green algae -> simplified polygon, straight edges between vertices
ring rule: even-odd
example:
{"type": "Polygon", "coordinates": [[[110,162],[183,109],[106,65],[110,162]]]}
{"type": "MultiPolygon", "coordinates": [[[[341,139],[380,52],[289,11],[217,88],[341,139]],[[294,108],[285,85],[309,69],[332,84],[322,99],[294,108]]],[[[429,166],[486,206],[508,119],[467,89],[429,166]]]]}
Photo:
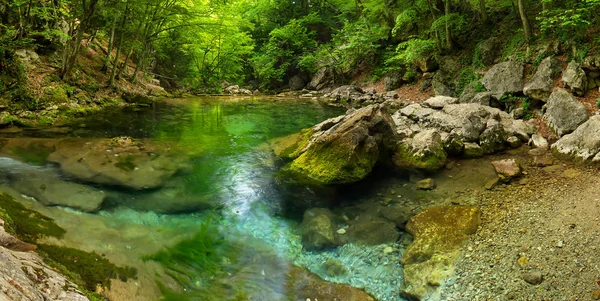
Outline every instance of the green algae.
{"type": "Polygon", "coordinates": [[[119,162],[114,163],[115,167],[116,167],[124,171],[131,171],[135,170],[136,166],[133,158],[131,155],[130,155],[123,157],[119,157],[119,162]]]}
{"type": "Polygon", "coordinates": [[[447,157],[443,149],[433,150],[421,153],[416,153],[409,144],[399,143],[394,153],[393,161],[397,167],[408,169],[418,169],[428,171],[434,171],[444,166],[447,157]]]}
{"type": "Polygon", "coordinates": [[[4,218],[6,215],[5,223],[9,224],[4,226],[7,229],[24,241],[31,243],[35,243],[39,239],[43,237],[54,237],[59,239],[63,237],[66,231],[55,223],[53,219],[27,208],[12,197],[6,194],[0,194],[0,214],[4,218]]]}
{"type": "Polygon", "coordinates": [[[45,165],[48,157],[51,153],[56,150],[52,147],[45,146],[41,143],[32,143],[26,147],[18,146],[11,149],[11,153],[23,161],[34,165],[41,166],[45,165]]]}
{"type": "Polygon", "coordinates": [[[274,152],[278,157],[286,159],[294,159],[300,156],[302,152],[310,142],[310,139],[315,132],[311,129],[304,129],[299,132],[286,136],[273,139],[269,142],[274,152]]]}

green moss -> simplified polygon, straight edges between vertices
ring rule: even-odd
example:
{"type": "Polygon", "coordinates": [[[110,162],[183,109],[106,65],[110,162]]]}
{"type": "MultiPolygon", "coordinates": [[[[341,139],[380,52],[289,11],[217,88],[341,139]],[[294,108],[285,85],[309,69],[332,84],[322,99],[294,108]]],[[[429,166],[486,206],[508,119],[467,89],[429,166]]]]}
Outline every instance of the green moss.
{"type": "Polygon", "coordinates": [[[294,159],[300,156],[301,152],[308,144],[314,132],[312,129],[305,129],[297,133],[283,137],[272,139],[270,142],[271,148],[272,146],[274,152],[278,157],[288,159],[294,159]]]}
{"type": "Polygon", "coordinates": [[[30,209],[26,208],[12,197],[6,194],[0,194],[0,210],[3,216],[8,216],[11,221],[9,227],[14,235],[15,232],[21,240],[31,243],[35,243],[40,237],[50,237],[61,238],[65,235],[65,230],[57,225],[56,224],[53,219],[39,213],[30,209]]]}
{"type": "Polygon", "coordinates": [[[93,252],[92,253],[72,248],[42,244],[38,244],[38,250],[44,253],[44,257],[64,267],[70,276],[74,279],[76,283],[91,291],[95,291],[98,286],[110,288],[111,279],[118,279],[125,281],[130,278],[136,279],[137,272],[135,268],[127,267],[118,267],[103,257],[93,252]]]}
{"type": "Polygon", "coordinates": [[[17,146],[11,149],[11,153],[19,158],[25,162],[36,165],[41,166],[45,165],[48,157],[54,151],[54,147],[47,147],[40,143],[33,143],[25,147],[17,146]]]}
{"type": "Polygon", "coordinates": [[[444,166],[447,157],[443,149],[433,150],[420,153],[415,152],[410,145],[403,143],[399,143],[394,154],[393,161],[396,166],[407,169],[419,169],[429,171],[434,171],[444,166]]]}
{"type": "Polygon", "coordinates": [[[115,167],[116,167],[124,171],[133,171],[136,167],[135,163],[133,161],[133,157],[130,155],[129,155],[125,157],[119,157],[119,162],[114,163],[115,167]]]}
{"type": "Polygon", "coordinates": [[[66,92],[63,88],[59,86],[59,87],[50,88],[45,91],[45,95],[41,97],[41,102],[51,104],[59,104],[68,102],[68,97],[66,92]]]}

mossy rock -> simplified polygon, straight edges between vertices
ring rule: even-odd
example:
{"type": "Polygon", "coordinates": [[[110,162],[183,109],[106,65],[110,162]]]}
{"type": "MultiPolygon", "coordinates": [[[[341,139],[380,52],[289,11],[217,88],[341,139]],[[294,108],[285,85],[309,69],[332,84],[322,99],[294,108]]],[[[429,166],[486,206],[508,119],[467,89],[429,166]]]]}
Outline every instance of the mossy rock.
{"type": "Polygon", "coordinates": [[[40,98],[41,102],[47,104],[60,104],[68,102],[68,96],[66,90],[61,87],[56,87],[45,90],[45,95],[44,95],[40,98]]]}
{"type": "Polygon", "coordinates": [[[447,158],[440,135],[436,132],[431,130],[417,134],[414,138],[406,140],[397,144],[397,145],[392,158],[393,163],[398,167],[402,169],[415,169],[427,171],[433,171],[437,170],[445,165],[447,158]]]}
{"type": "Polygon", "coordinates": [[[0,215],[5,221],[5,229],[12,234],[16,234],[22,240],[30,243],[34,243],[39,239],[43,237],[49,237],[62,238],[66,231],[55,223],[53,219],[37,212],[27,208],[11,196],[6,194],[0,194],[0,215]]]}
{"type": "Polygon", "coordinates": [[[297,158],[306,147],[309,143],[310,139],[314,132],[312,129],[305,129],[301,131],[287,136],[275,138],[269,141],[269,144],[273,150],[276,156],[286,159],[293,159],[297,158]]]}

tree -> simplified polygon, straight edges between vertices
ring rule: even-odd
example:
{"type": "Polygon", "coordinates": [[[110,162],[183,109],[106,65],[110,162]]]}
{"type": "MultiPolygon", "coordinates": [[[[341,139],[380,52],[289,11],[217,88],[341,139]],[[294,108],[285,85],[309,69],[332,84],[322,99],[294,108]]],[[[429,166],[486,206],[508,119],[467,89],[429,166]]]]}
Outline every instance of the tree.
{"type": "Polygon", "coordinates": [[[524,34],[526,43],[529,43],[531,39],[532,33],[528,18],[527,17],[526,10],[524,6],[523,0],[517,0],[518,2],[518,8],[523,27],[524,34]]]}

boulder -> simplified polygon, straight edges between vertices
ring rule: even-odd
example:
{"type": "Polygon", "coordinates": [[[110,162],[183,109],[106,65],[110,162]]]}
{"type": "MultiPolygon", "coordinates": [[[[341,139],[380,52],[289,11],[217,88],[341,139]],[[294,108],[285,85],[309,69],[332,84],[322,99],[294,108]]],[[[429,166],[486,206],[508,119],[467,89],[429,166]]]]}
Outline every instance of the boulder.
{"type": "Polygon", "coordinates": [[[502,42],[499,38],[495,37],[491,37],[478,45],[477,48],[477,52],[482,62],[487,66],[494,64],[496,60],[499,56],[502,48],[502,42]]]}
{"type": "Polygon", "coordinates": [[[549,127],[552,128],[560,137],[575,130],[577,127],[588,119],[589,115],[588,109],[567,91],[563,89],[557,88],[550,96],[547,104],[547,108],[544,117],[548,122],[549,127]]]}
{"type": "Polygon", "coordinates": [[[381,214],[383,218],[389,221],[394,223],[398,228],[403,229],[408,221],[413,215],[411,208],[401,204],[393,204],[388,206],[383,210],[381,210],[381,214]]]}
{"type": "Polygon", "coordinates": [[[436,185],[435,181],[431,178],[427,178],[419,181],[416,184],[416,188],[420,190],[430,190],[434,189],[436,185]]]}
{"type": "Polygon", "coordinates": [[[448,155],[458,156],[462,154],[464,149],[464,141],[456,134],[455,133],[447,134],[444,133],[444,135],[441,135],[444,149],[448,155]]]}
{"type": "Polygon", "coordinates": [[[447,277],[452,275],[454,262],[459,253],[460,247],[468,236],[476,232],[481,222],[480,211],[477,207],[463,206],[453,206],[449,207],[435,206],[426,209],[410,219],[406,226],[406,230],[414,237],[413,243],[408,246],[401,261],[404,266],[404,282],[401,288],[401,295],[410,300],[421,300],[426,296],[433,295],[447,277]]]}
{"type": "Polygon", "coordinates": [[[554,81],[561,71],[561,62],[554,57],[546,57],[540,64],[531,80],[527,83],[523,89],[524,94],[530,98],[543,101],[547,101],[551,93],[554,86],[554,81]]]}
{"type": "Polygon", "coordinates": [[[494,98],[498,100],[504,96],[513,93],[519,93],[523,91],[524,79],[524,67],[522,63],[513,61],[508,61],[494,65],[484,76],[482,83],[487,90],[491,92],[494,98]]]}
{"type": "Polygon", "coordinates": [[[11,174],[11,187],[23,194],[34,198],[42,204],[49,206],[60,206],[67,207],[86,212],[94,212],[99,210],[105,198],[104,192],[85,185],[61,180],[54,174],[50,172],[39,170],[32,170],[21,173],[11,174]]]}
{"type": "Polygon", "coordinates": [[[536,133],[537,134],[533,134],[531,138],[530,143],[533,147],[538,148],[544,149],[548,149],[549,145],[547,140],[541,135],[536,133]]]}
{"type": "Polygon", "coordinates": [[[587,92],[588,86],[587,76],[586,76],[585,72],[576,61],[571,61],[567,66],[566,70],[563,73],[562,78],[565,88],[569,89],[573,94],[579,96],[583,96],[587,92]]]}
{"type": "Polygon", "coordinates": [[[59,141],[56,145],[56,151],[48,155],[48,161],[57,164],[63,173],[80,181],[112,186],[117,186],[134,190],[153,189],[162,187],[165,182],[178,172],[187,169],[187,159],[182,156],[173,156],[167,146],[160,146],[140,141],[134,141],[127,137],[118,137],[111,139],[81,139],[69,138],[59,141]]]}
{"type": "Polygon", "coordinates": [[[447,156],[444,150],[440,134],[436,129],[429,129],[415,135],[413,138],[407,139],[398,143],[392,157],[393,164],[402,169],[414,170],[413,169],[429,171],[434,171],[444,166],[447,160],[447,156]]]}
{"type": "MultiPolygon", "coordinates": [[[[308,144],[311,137],[314,132],[312,129],[304,129],[297,133],[292,134],[287,136],[275,138],[269,141],[269,145],[273,151],[275,155],[281,158],[288,159],[293,159],[297,158],[308,144]]],[[[337,120],[335,118],[324,121],[324,122],[337,120]]]]}
{"type": "Polygon", "coordinates": [[[150,105],[153,103],[153,100],[149,97],[143,94],[132,92],[134,93],[126,92],[121,95],[123,100],[127,103],[135,104],[150,105]]]}
{"type": "Polygon", "coordinates": [[[484,151],[483,150],[478,144],[474,143],[465,143],[464,145],[464,149],[463,153],[464,157],[469,158],[478,158],[483,156],[484,155],[484,151]]]}
{"type": "Polygon", "coordinates": [[[402,73],[397,71],[395,72],[389,72],[384,78],[384,87],[385,91],[390,91],[394,90],[398,88],[402,85],[403,80],[402,79],[402,73]]]}
{"type": "Polygon", "coordinates": [[[424,106],[436,109],[440,109],[444,108],[447,104],[454,104],[458,103],[458,99],[456,98],[451,97],[447,96],[434,96],[422,102],[424,106]]]}
{"type": "Polygon", "coordinates": [[[499,160],[491,162],[495,169],[498,176],[502,182],[507,182],[514,178],[521,176],[521,168],[518,162],[514,159],[502,159],[504,160],[499,160]]]}
{"type": "Polygon", "coordinates": [[[447,83],[446,84],[445,75],[440,71],[438,71],[434,76],[431,83],[433,90],[435,96],[452,96],[455,94],[454,93],[447,83]]]}
{"type": "Polygon", "coordinates": [[[479,138],[480,140],[479,144],[484,154],[491,154],[506,149],[506,141],[509,135],[505,130],[503,126],[497,121],[491,119],[486,128],[482,133],[479,138]]]}
{"type": "Polygon", "coordinates": [[[438,67],[438,63],[436,59],[432,56],[430,56],[417,60],[416,65],[421,71],[423,73],[435,71],[438,67]]]}
{"type": "Polygon", "coordinates": [[[380,158],[380,153],[393,145],[392,141],[395,137],[395,126],[390,116],[383,105],[370,105],[351,112],[330,128],[324,131],[316,132],[311,138],[303,153],[291,163],[289,167],[290,171],[304,175],[318,182],[325,184],[339,184],[356,182],[367,176],[380,158]]]}
{"type": "Polygon", "coordinates": [[[307,87],[309,89],[316,90],[320,90],[333,83],[333,75],[331,71],[326,67],[322,67],[314,74],[310,82],[307,87]]]}
{"type": "Polygon", "coordinates": [[[559,156],[581,162],[587,161],[600,162],[600,115],[593,116],[580,126],[573,132],[564,136],[561,138],[551,146],[553,153],[559,156]]]}
{"type": "Polygon", "coordinates": [[[364,93],[360,88],[354,85],[343,85],[331,91],[327,96],[331,98],[333,98],[337,100],[346,100],[357,101],[361,99],[363,97],[364,93]]]}
{"type": "Polygon", "coordinates": [[[300,75],[294,75],[289,79],[288,84],[290,90],[295,91],[299,91],[303,89],[306,85],[304,81],[300,75]]]}
{"type": "Polygon", "coordinates": [[[376,245],[396,242],[400,236],[400,232],[396,228],[396,224],[392,222],[382,219],[358,219],[360,220],[348,222],[350,225],[347,230],[346,234],[348,243],[352,243],[362,245],[376,245]]]}
{"type": "Polygon", "coordinates": [[[329,209],[321,208],[312,208],[304,212],[303,220],[301,225],[302,233],[302,243],[305,249],[312,250],[328,248],[337,246],[339,244],[336,238],[336,227],[333,214],[329,209]]]}
{"type": "Polygon", "coordinates": [[[466,103],[474,103],[487,106],[491,106],[491,104],[492,98],[491,100],[492,93],[490,92],[480,92],[476,94],[466,103]]]}

